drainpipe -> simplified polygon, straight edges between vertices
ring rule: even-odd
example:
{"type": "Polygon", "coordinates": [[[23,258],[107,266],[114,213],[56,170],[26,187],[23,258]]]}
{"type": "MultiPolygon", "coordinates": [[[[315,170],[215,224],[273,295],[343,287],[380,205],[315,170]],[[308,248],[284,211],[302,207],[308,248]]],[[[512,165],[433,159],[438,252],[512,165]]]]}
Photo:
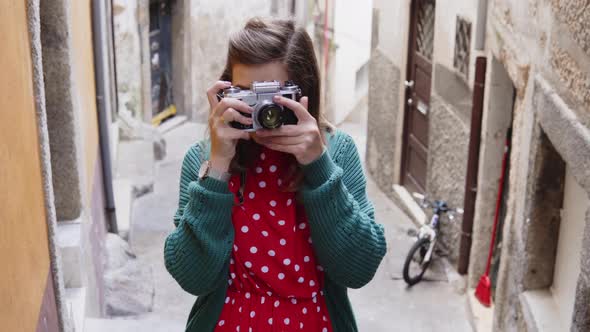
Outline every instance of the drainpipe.
{"type": "Polygon", "coordinates": [[[475,40],[475,50],[478,54],[476,58],[474,83],[473,90],[470,135],[466,179],[465,183],[464,208],[464,212],[460,242],[458,265],[458,272],[461,274],[467,274],[468,270],[472,240],[472,236],[476,197],[478,184],[477,183],[479,159],[482,122],[486,69],[487,61],[484,52],[487,12],[487,0],[479,0],[478,4],[477,21],[475,40]]]}
{"type": "Polygon", "coordinates": [[[118,233],[112,182],[112,173],[109,140],[109,125],[110,113],[113,107],[117,107],[112,102],[110,94],[110,77],[114,77],[109,71],[108,62],[110,58],[108,49],[110,40],[107,33],[108,29],[107,24],[111,18],[107,15],[106,0],[100,0],[92,2],[93,45],[95,73],[97,113],[99,132],[99,139],[101,159],[103,185],[105,197],[105,203],[106,217],[108,225],[108,231],[112,233],[118,233]]]}

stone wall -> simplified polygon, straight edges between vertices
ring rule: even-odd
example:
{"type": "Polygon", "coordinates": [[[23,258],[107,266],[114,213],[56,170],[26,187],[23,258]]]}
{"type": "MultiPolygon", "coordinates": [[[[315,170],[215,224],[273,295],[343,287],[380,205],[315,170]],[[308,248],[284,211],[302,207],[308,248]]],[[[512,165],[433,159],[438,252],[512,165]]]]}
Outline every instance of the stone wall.
{"type": "Polygon", "coordinates": [[[394,170],[397,163],[394,159],[396,155],[396,140],[402,135],[397,131],[399,118],[399,95],[395,89],[400,83],[400,70],[377,48],[372,51],[369,67],[369,90],[368,121],[366,156],[367,168],[380,188],[386,193],[390,193],[392,186],[396,182],[394,170]]]}
{"type": "Polygon", "coordinates": [[[220,77],[226,60],[228,38],[231,33],[243,27],[246,20],[254,16],[269,16],[271,7],[270,1],[266,0],[242,1],[232,0],[220,2],[216,1],[199,1],[177,0],[173,12],[173,42],[174,76],[173,80],[175,96],[180,113],[185,114],[195,121],[201,122],[206,121],[209,108],[205,91],[212,84],[220,77]]]}
{"type": "MultiPolygon", "coordinates": [[[[534,328],[525,296],[533,291],[548,291],[553,281],[556,245],[558,237],[565,165],[582,188],[590,195],[590,123],[589,100],[590,55],[589,48],[590,32],[588,16],[590,12],[587,1],[519,1],[497,0],[490,4],[488,34],[490,52],[499,59],[516,88],[513,146],[507,214],[503,231],[504,243],[497,287],[496,307],[494,317],[494,331],[517,331],[534,328]]],[[[590,247],[590,219],[587,212],[582,248],[581,269],[576,287],[575,307],[571,317],[561,317],[562,322],[571,322],[571,331],[587,331],[590,327],[589,303],[590,290],[587,276],[590,266],[587,253],[590,247]]]]}
{"type": "MultiPolygon", "coordinates": [[[[470,286],[474,287],[483,271],[489,245],[506,131],[509,126],[513,129],[505,220],[502,232],[503,241],[495,302],[494,331],[519,331],[531,329],[522,295],[528,291],[548,289],[552,283],[559,218],[564,164],[571,170],[576,181],[590,194],[590,14],[589,1],[543,0],[491,0],[488,7],[484,57],[489,58],[483,116],[476,208],[469,274],[470,286]]],[[[429,126],[429,153],[426,191],[431,196],[448,200],[454,206],[462,206],[466,171],[471,107],[472,67],[466,81],[456,76],[449,60],[456,14],[472,19],[472,37],[477,29],[474,4],[449,7],[442,1],[437,3],[433,81],[429,126]]],[[[367,153],[367,168],[384,192],[391,193],[391,186],[398,181],[403,122],[403,81],[406,66],[408,1],[395,2],[375,0],[373,36],[370,70],[367,153]]],[[[572,331],[590,330],[589,300],[590,242],[590,222],[588,216],[582,251],[581,269],[572,319],[572,331]]],[[[443,223],[442,236],[452,260],[457,259],[461,219],[451,225],[443,223]]]]}
{"type": "MultiPolygon", "coordinates": [[[[429,133],[426,192],[428,196],[434,199],[441,199],[447,201],[451,207],[463,207],[469,138],[470,91],[465,82],[450,70],[441,65],[435,65],[435,76],[434,91],[431,95],[429,119],[429,133]]],[[[444,218],[441,227],[441,244],[446,250],[452,262],[456,262],[458,258],[462,217],[457,215],[454,222],[449,222],[448,218],[444,218]]]]}
{"type": "Polygon", "coordinates": [[[590,56],[590,3],[584,1],[552,0],[551,2],[552,8],[558,21],[562,23],[567,23],[567,29],[572,38],[586,54],[590,56]]]}
{"type": "Polygon", "coordinates": [[[90,2],[61,1],[40,1],[41,36],[45,106],[51,161],[51,176],[55,201],[55,215],[59,233],[61,228],[73,226],[80,232],[68,239],[75,243],[74,248],[79,258],[78,265],[69,266],[69,261],[64,260],[63,269],[66,288],[86,287],[86,314],[93,317],[101,316],[104,312],[104,282],[102,276],[103,237],[106,231],[106,218],[104,214],[104,197],[98,131],[92,25],[92,14],[90,2]],[[76,271],[75,282],[65,274],[69,271],[76,271]]]}
{"type": "MultiPolygon", "coordinates": [[[[140,31],[139,18],[138,14],[139,12],[140,0],[113,0],[113,7],[114,33],[115,39],[116,67],[118,102],[118,106],[119,112],[130,112],[135,118],[144,119],[144,112],[150,113],[150,109],[145,107],[143,100],[143,82],[146,78],[142,72],[142,57],[146,57],[142,52],[142,46],[146,41],[142,43],[140,31]]],[[[147,54],[147,59],[149,64],[149,54],[147,54]]],[[[149,7],[147,15],[149,18],[149,7]]]]}
{"type": "MultiPolygon", "coordinates": [[[[570,116],[574,114],[548,83],[538,76],[531,93],[534,107],[526,111],[533,118],[523,117],[522,125],[532,121],[533,128],[530,138],[530,151],[516,149],[518,153],[514,158],[527,156],[527,171],[519,182],[525,184],[522,215],[514,213],[508,216],[504,230],[505,246],[502,250],[502,257],[497,288],[496,309],[494,329],[504,331],[517,331],[516,326],[530,326],[531,322],[523,315],[524,307],[522,294],[526,292],[547,289],[552,285],[556,250],[560,221],[560,212],[563,199],[563,187],[566,163],[576,179],[590,193],[590,186],[582,180],[588,176],[587,165],[590,161],[590,133],[587,128],[578,127],[579,122],[570,116]],[[586,135],[586,140],[579,140],[586,135]],[[578,152],[569,153],[574,150],[578,152]]],[[[588,302],[588,290],[583,271],[588,269],[590,263],[582,258],[581,271],[578,283],[577,300],[574,315],[577,321],[573,323],[572,330],[583,331],[590,327],[588,317],[579,313],[587,313],[587,308],[582,305],[588,302]]],[[[510,190],[512,211],[517,213],[515,192],[510,190]]],[[[586,225],[590,225],[590,218],[586,217],[586,225]]],[[[586,245],[583,244],[582,253],[586,252],[586,245]]]]}
{"type": "Polygon", "coordinates": [[[69,26],[71,22],[66,5],[60,1],[56,2],[40,2],[42,55],[43,63],[43,74],[45,82],[59,82],[59,84],[45,84],[47,123],[51,153],[51,163],[53,167],[53,189],[58,220],[71,220],[80,216],[82,209],[82,187],[81,160],[75,138],[80,133],[77,133],[77,123],[72,86],[72,70],[71,62],[72,54],[69,26]]]}
{"type": "Polygon", "coordinates": [[[574,109],[584,125],[590,128],[590,90],[590,4],[586,1],[574,1],[552,0],[551,7],[555,20],[552,26],[549,48],[549,59],[551,72],[554,73],[562,86],[561,90],[566,90],[583,106],[574,109]]]}

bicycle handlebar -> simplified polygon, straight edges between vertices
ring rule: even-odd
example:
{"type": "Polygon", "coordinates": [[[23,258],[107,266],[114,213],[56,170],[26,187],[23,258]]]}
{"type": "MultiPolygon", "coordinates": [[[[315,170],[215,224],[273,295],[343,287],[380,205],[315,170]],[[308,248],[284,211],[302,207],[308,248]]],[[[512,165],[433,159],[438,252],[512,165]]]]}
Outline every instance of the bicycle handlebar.
{"type": "Polygon", "coordinates": [[[459,214],[463,214],[464,212],[463,208],[450,208],[447,203],[447,202],[440,200],[436,200],[434,201],[428,200],[426,196],[422,194],[415,192],[412,195],[416,198],[420,200],[423,207],[429,207],[437,209],[438,208],[439,209],[444,206],[445,207],[442,211],[441,209],[440,212],[445,213],[449,213],[449,214],[452,220],[453,216],[453,214],[455,213],[459,214]]]}

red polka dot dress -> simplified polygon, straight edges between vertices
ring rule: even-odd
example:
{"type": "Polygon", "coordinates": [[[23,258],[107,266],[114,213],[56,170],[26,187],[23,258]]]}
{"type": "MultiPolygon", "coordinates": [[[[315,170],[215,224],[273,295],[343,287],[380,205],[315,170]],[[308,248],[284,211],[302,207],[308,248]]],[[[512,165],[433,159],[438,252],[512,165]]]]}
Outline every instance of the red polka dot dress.
{"type": "MultiPolygon", "coordinates": [[[[309,228],[303,207],[295,202],[295,193],[281,191],[289,160],[286,154],[263,148],[254,168],[247,171],[243,194],[244,199],[243,204],[234,206],[232,213],[232,220],[235,231],[235,237],[230,265],[229,285],[223,309],[215,329],[216,332],[234,331],[251,332],[306,331],[331,332],[332,328],[329,318],[322,289],[323,269],[316,262],[313,251],[309,228]]],[[[240,176],[234,176],[230,181],[230,190],[237,196],[240,186],[240,176]]]]}

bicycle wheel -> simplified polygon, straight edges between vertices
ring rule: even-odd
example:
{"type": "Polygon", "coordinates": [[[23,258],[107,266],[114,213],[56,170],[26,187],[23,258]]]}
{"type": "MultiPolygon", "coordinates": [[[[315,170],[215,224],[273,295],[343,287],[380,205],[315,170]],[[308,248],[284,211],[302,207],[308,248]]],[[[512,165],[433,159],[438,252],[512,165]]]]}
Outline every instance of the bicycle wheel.
{"type": "Polygon", "coordinates": [[[424,258],[427,252],[430,245],[430,238],[421,238],[416,241],[410,250],[406,258],[403,269],[403,277],[406,283],[411,286],[421,281],[424,274],[430,263],[430,259],[428,262],[424,262],[424,258]]]}

